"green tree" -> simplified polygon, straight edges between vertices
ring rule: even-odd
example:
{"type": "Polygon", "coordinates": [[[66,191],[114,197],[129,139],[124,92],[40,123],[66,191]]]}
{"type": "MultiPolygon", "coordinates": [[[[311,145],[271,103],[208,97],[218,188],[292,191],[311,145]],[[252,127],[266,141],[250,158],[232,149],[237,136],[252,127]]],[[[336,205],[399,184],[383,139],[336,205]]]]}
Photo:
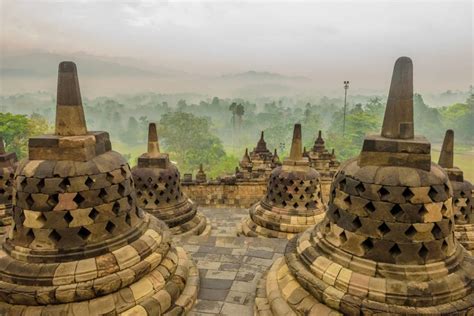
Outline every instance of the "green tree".
{"type": "Polygon", "coordinates": [[[226,156],[221,140],[210,132],[211,126],[210,119],[203,117],[198,117],[190,113],[177,111],[164,114],[160,119],[159,128],[159,134],[163,145],[172,155],[172,159],[178,162],[183,172],[189,172],[196,169],[200,163],[207,165],[212,165],[217,163],[226,156]]]}
{"type": "Polygon", "coordinates": [[[6,150],[15,152],[19,158],[25,157],[27,153],[27,148],[28,138],[42,134],[45,134],[50,128],[47,120],[41,115],[34,113],[29,117],[25,115],[17,115],[10,113],[0,113],[0,133],[3,137],[6,145],[6,150]]]}

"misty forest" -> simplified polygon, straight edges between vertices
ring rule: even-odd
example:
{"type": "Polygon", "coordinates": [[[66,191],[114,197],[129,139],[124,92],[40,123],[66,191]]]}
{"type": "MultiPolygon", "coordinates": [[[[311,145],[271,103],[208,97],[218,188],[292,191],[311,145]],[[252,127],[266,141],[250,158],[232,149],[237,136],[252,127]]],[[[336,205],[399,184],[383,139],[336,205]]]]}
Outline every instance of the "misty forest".
{"type": "MultiPolygon", "coordinates": [[[[161,149],[169,153],[171,158],[179,167],[182,173],[195,173],[201,163],[210,177],[217,177],[233,172],[246,148],[253,149],[262,130],[270,150],[276,149],[281,157],[288,155],[293,123],[302,123],[304,145],[310,148],[315,140],[318,130],[322,130],[327,149],[334,149],[339,161],[358,155],[365,135],[379,133],[385,108],[386,97],[381,95],[348,96],[346,115],[345,131],[343,136],[343,114],[344,98],[316,97],[257,97],[223,98],[189,93],[183,94],[139,93],[89,98],[82,96],[89,130],[104,130],[109,132],[115,150],[123,154],[133,166],[138,156],[146,150],[146,138],[149,122],[157,122],[161,149]]],[[[426,136],[432,143],[433,159],[437,159],[438,151],[446,129],[454,129],[456,136],[456,164],[463,169],[468,179],[474,178],[474,167],[471,163],[471,149],[474,142],[473,123],[474,95],[460,92],[456,97],[464,101],[450,102],[436,107],[426,103],[422,95],[415,93],[414,102],[415,132],[426,136]]],[[[4,137],[7,150],[15,151],[20,158],[25,157],[28,137],[54,131],[55,95],[47,92],[37,92],[2,96],[0,100],[0,132],[4,137]]]]}

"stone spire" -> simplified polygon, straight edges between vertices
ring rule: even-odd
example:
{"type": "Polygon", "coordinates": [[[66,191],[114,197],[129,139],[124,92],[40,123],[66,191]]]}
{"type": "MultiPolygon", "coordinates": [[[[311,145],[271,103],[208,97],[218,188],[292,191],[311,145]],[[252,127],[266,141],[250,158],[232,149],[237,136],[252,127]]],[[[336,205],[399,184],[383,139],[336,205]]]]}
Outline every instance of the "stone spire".
{"type": "Polygon", "coordinates": [[[272,163],[275,165],[281,164],[280,163],[280,159],[277,152],[277,150],[275,147],[274,152],[272,159],[272,163]]]}
{"type": "Polygon", "coordinates": [[[441,167],[446,168],[453,168],[453,159],[454,137],[454,131],[450,129],[446,131],[445,136],[440,154],[438,163],[441,167]]]}
{"type": "Polygon", "coordinates": [[[395,64],[382,129],[381,136],[375,135],[370,135],[365,138],[359,160],[361,166],[371,165],[384,166],[400,166],[418,168],[429,171],[431,167],[431,145],[425,137],[414,135],[413,116],[413,66],[410,58],[406,57],[400,57],[395,64]]]}
{"type": "Polygon", "coordinates": [[[254,150],[255,153],[264,153],[269,152],[267,148],[266,143],[264,139],[264,131],[261,131],[261,135],[256,147],[254,150]]]}
{"type": "Polygon", "coordinates": [[[394,67],[390,89],[390,90],[387,102],[381,135],[386,138],[403,139],[414,139],[413,108],[413,67],[411,59],[407,57],[400,57],[396,62],[394,67]]]}
{"type": "Polygon", "coordinates": [[[155,123],[150,123],[149,125],[148,138],[148,155],[151,157],[155,157],[159,155],[160,151],[158,137],[155,123]]]}
{"type": "Polygon", "coordinates": [[[294,129],[290,157],[284,160],[283,165],[274,168],[268,180],[267,192],[265,197],[249,209],[249,217],[244,219],[237,230],[239,234],[254,237],[285,238],[289,239],[320,221],[324,217],[325,207],[321,197],[320,174],[309,166],[308,158],[302,156],[302,133],[300,124],[295,124],[294,129]]]}
{"type": "Polygon", "coordinates": [[[55,134],[34,137],[29,139],[29,155],[17,167],[15,178],[16,197],[13,201],[13,221],[11,230],[3,245],[0,263],[0,293],[10,293],[14,289],[15,295],[10,296],[0,295],[0,315],[24,314],[31,310],[34,315],[66,315],[73,314],[96,315],[114,315],[131,313],[154,314],[158,312],[176,314],[188,312],[195,300],[198,284],[198,270],[183,249],[174,245],[171,241],[169,230],[164,224],[137,207],[134,183],[128,163],[121,155],[111,149],[108,132],[87,132],[84,122],[75,64],[66,61],[59,66],[57,130],[55,134]],[[156,279],[161,285],[155,287],[156,279]]]}
{"type": "Polygon", "coordinates": [[[295,124],[294,127],[292,142],[291,146],[289,159],[295,161],[300,160],[303,158],[302,153],[302,141],[301,128],[301,124],[295,124]]]}
{"type": "MultiPolygon", "coordinates": [[[[169,159],[169,154],[159,152],[158,138],[155,124],[151,123],[149,126],[148,151],[139,157],[137,166],[132,168],[132,173],[137,189],[137,200],[138,206],[166,223],[174,235],[199,235],[206,231],[207,222],[206,218],[197,212],[197,205],[184,194],[181,187],[180,177],[180,173],[178,169],[169,159]]],[[[197,183],[205,182],[205,174],[200,164],[200,169],[196,176],[197,183]]]]}
{"type": "Polygon", "coordinates": [[[72,136],[85,135],[87,134],[87,130],[84,112],[79,85],[77,71],[75,63],[68,61],[60,62],[58,75],[57,94],[56,120],[55,129],[55,134],[62,136],[72,136]]]}

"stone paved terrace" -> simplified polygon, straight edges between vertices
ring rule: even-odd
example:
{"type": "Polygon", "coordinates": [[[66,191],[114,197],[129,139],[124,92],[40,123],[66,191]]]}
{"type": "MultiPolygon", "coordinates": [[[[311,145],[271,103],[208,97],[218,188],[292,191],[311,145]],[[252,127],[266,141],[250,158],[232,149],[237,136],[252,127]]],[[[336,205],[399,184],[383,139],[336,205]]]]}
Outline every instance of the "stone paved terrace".
{"type": "Polygon", "coordinates": [[[287,242],[286,240],[243,237],[236,237],[236,226],[248,213],[248,209],[228,208],[199,208],[202,213],[211,221],[212,229],[209,237],[190,237],[180,242],[191,255],[199,268],[200,276],[200,289],[197,301],[190,315],[237,315],[242,316],[253,315],[253,310],[256,287],[259,279],[275,259],[282,256],[287,242]]]}

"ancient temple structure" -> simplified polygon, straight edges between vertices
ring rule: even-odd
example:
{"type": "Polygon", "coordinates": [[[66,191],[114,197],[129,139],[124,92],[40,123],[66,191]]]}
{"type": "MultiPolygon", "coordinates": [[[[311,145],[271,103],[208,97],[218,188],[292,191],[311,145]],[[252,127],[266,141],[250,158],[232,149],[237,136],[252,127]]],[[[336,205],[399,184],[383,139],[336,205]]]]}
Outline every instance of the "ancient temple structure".
{"type": "Polygon", "coordinates": [[[337,160],[333,149],[331,153],[326,149],[324,140],[322,137],[322,133],[319,129],[318,135],[312,148],[311,151],[304,153],[310,160],[311,166],[315,169],[320,173],[321,177],[326,178],[332,179],[338,168],[340,164],[337,160]]]}
{"type": "Polygon", "coordinates": [[[131,169],[137,192],[137,198],[138,206],[166,223],[174,235],[186,236],[187,235],[198,235],[209,232],[210,227],[207,227],[207,219],[197,212],[197,205],[186,196],[181,190],[180,175],[178,168],[169,160],[169,154],[160,152],[156,126],[153,122],[149,124],[148,144],[148,151],[138,158],[138,165],[131,169]]]}
{"type": "Polygon", "coordinates": [[[2,137],[0,135],[0,240],[5,235],[12,222],[12,194],[14,179],[14,174],[17,162],[17,158],[15,153],[11,152],[9,153],[5,152],[4,142],[2,137]]]}
{"type": "Polygon", "coordinates": [[[289,158],[284,160],[283,165],[274,169],[268,181],[266,196],[249,210],[249,215],[238,227],[238,234],[253,237],[288,238],[288,239],[316,224],[324,218],[325,207],[321,199],[321,191],[318,172],[309,166],[309,160],[302,156],[301,124],[295,124],[291,149],[289,158]]]}
{"type": "Polygon", "coordinates": [[[59,66],[55,134],[29,138],[28,158],[20,162],[17,171],[14,189],[13,222],[12,227],[0,253],[0,315],[157,315],[162,313],[181,314],[189,310],[195,301],[198,288],[198,270],[183,249],[172,244],[170,240],[171,236],[164,223],[151,216],[137,207],[131,171],[125,159],[116,152],[112,151],[108,133],[87,131],[75,63],[63,61],[59,66]]]}
{"type": "Polygon", "coordinates": [[[249,153],[247,147],[244,154],[239,164],[239,168],[235,170],[237,179],[251,180],[253,179],[262,180],[266,180],[270,175],[273,169],[278,166],[281,165],[276,149],[275,149],[273,154],[268,148],[264,139],[264,133],[262,130],[261,136],[256,146],[253,151],[249,153]]]}
{"type": "Polygon", "coordinates": [[[464,179],[463,171],[454,166],[454,130],[447,130],[444,139],[438,163],[447,172],[453,191],[453,208],[455,224],[455,235],[462,245],[468,250],[472,252],[474,249],[474,216],[472,206],[472,184],[464,179]]]}
{"type": "Polygon", "coordinates": [[[412,62],[408,57],[400,57],[395,64],[381,135],[366,136],[360,156],[344,163],[335,176],[332,186],[327,215],[323,222],[288,242],[284,258],[277,259],[259,286],[256,302],[256,312],[260,314],[289,315],[294,313],[320,315],[339,314],[351,315],[370,314],[454,314],[459,315],[472,314],[474,307],[473,281],[474,275],[474,260],[454,238],[454,219],[451,190],[448,177],[440,166],[431,162],[430,144],[423,136],[414,136],[412,62]]]}

